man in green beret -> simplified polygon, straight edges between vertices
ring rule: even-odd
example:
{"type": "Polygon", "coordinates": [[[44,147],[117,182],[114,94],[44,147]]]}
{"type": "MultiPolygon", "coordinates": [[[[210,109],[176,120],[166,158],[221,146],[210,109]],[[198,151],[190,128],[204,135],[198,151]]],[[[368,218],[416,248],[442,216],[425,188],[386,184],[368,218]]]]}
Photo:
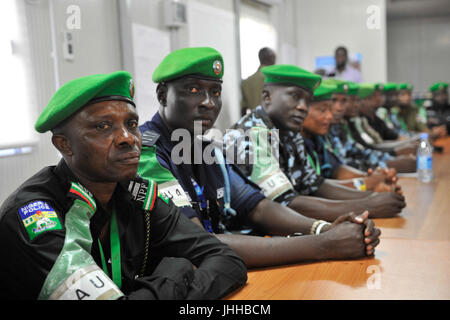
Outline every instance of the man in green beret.
{"type": "Polygon", "coordinates": [[[246,282],[246,267],[242,260],[228,247],[185,218],[176,206],[166,198],[159,195],[158,186],[154,181],[141,179],[136,174],[143,140],[138,127],[139,118],[135,108],[133,80],[128,72],[120,71],[114,73],[88,76],[68,82],[56,92],[37,120],[35,127],[41,133],[51,130],[53,144],[64,157],[57,166],[46,167],[25,182],[0,207],[0,247],[2,283],[1,298],[12,299],[96,300],[113,299],[213,299],[222,297],[246,282]]]}
{"type": "Polygon", "coordinates": [[[450,133],[450,110],[448,90],[448,83],[442,82],[438,82],[430,86],[429,90],[432,96],[432,105],[426,109],[427,119],[427,126],[432,130],[434,137],[444,137],[450,133]]]}
{"type": "Polygon", "coordinates": [[[378,117],[385,121],[386,125],[395,131],[395,127],[392,121],[390,114],[390,110],[397,105],[397,84],[392,82],[387,83],[383,84],[383,105],[379,106],[376,111],[378,117]]]}
{"type": "Polygon", "coordinates": [[[365,99],[368,94],[372,93],[372,89],[367,85],[365,85],[361,88],[360,84],[349,82],[349,88],[347,94],[348,94],[349,100],[346,107],[344,116],[351,134],[355,141],[366,147],[371,149],[376,148],[375,145],[383,142],[381,137],[369,124],[366,118],[361,115],[361,109],[363,113],[366,108],[363,106],[362,99],[365,99]]]}
{"type": "Polygon", "coordinates": [[[348,114],[349,110],[359,110],[359,115],[367,120],[369,125],[382,136],[390,132],[396,133],[387,127],[383,120],[377,117],[375,113],[375,107],[380,101],[380,85],[362,84],[357,89],[353,90],[353,86],[349,86],[347,82],[332,79],[328,79],[323,82],[329,83],[333,83],[337,86],[332,98],[332,103],[333,123],[330,128],[328,138],[341,161],[346,164],[363,171],[375,170],[379,167],[384,168],[392,168],[399,172],[414,172],[416,165],[415,158],[408,155],[394,156],[385,151],[393,153],[400,152],[402,148],[384,148],[385,152],[375,145],[367,144],[363,141],[354,125],[350,120],[353,111],[348,114]],[[352,102],[359,105],[359,107],[353,107],[352,102]],[[357,95],[361,99],[356,99],[357,95]]]}
{"type": "Polygon", "coordinates": [[[404,131],[400,122],[397,116],[399,111],[398,102],[399,86],[397,83],[389,82],[383,85],[383,94],[384,98],[383,101],[383,105],[378,105],[376,112],[377,116],[383,120],[389,128],[393,130],[397,133],[398,137],[397,139],[406,139],[408,134],[404,131]]]}
{"type": "Polygon", "coordinates": [[[245,261],[248,267],[259,267],[321,259],[336,259],[361,257],[365,255],[372,255],[378,242],[379,230],[373,228],[373,222],[367,218],[367,212],[362,215],[348,214],[342,215],[331,224],[324,221],[306,217],[266,198],[257,186],[248,180],[236,166],[230,163],[231,159],[225,160],[221,144],[205,138],[205,134],[212,128],[222,106],[221,92],[224,67],[222,55],[213,48],[202,47],[179,49],[166,56],[154,72],[153,79],[157,84],[157,95],[160,105],[159,110],[152,119],[141,126],[144,144],[138,172],[144,177],[156,177],[160,183],[162,192],[179,204],[184,214],[221,240],[231,246],[245,261]],[[280,236],[267,238],[252,234],[263,235],[267,234],[280,236]],[[343,244],[343,235],[352,244],[343,244]],[[165,170],[164,174],[158,174],[161,167],[165,170]]]}
{"type": "Polygon", "coordinates": [[[375,92],[373,84],[362,83],[364,84],[358,84],[357,94],[354,96],[358,98],[354,102],[354,107],[357,111],[358,115],[350,120],[352,121],[356,119],[359,123],[359,127],[361,128],[361,135],[366,137],[370,141],[366,141],[367,143],[378,144],[382,143],[383,139],[379,132],[372,127],[368,120],[364,115],[364,113],[372,109],[371,100],[370,96],[375,92]]]}
{"type": "MultiPolygon", "coordinates": [[[[388,152],[395,156],[402,155],[414,155],[416,151],[417,145],[416,137],[409,138],[400,136],[393,125],[394,129],[390,128],[387,122],[380,118],[380,106],[376,104],[381,100],[377,98],[376,93],[375,86],[371,84],[363,84],[362,88],[358,89],[357,94],[360,99],[354,101],[358,108],[363,114],[360,121],[357,117],[350,120],[350,128],[354,134],[357,141],[366,147],[388,152]]],[[[383,90],[387,90],[387,95],[389,101],[385,105],[397,104],[397,84],[390,83],[383,86],[383,90]],[[396,91],[393,95],[391,91],[396,91]]],[[[384,117],[394,123],[394,122],[400,126],[397,116],[397,111],[391,111],[397,107],[384,110],[388,113],[381,112],[384,117]]]]}
{"type": "Polygon", "coordinates": [[[418,107],[414,103],[412,99],[412,94],[413,86],[408,83],[400,83],[398,86],[398,103],[399,111],[397,115],[398,118],[402,127],[402,132],[409,132],[416,133],[423,132],[427,131],[426,125],[418,120],[418,115],[419,111],[418,107]]]}
{"type": "Polygon", "coordinates": [[[383,104],[382,97],[383,97],[382,92],[383,88],[382,84],[372,84],[368,83],[363,85],[359,92],[361,100],[361,115],[366,118],[370,126],[375,129],[383,140],[397,140],[399,136],[397,132],[393,129],[388,126],[386,122],[379,117],[376,112],[383,104]]]}
{"type": "Polygon", "coordinates": [[[325,179],[319,175],[308,160],[302,135],[300,133],[314,90],[320,85],[321,77],[295,66],[289,65],[276,65],[262,69],[266,77],[261,106],[257,107],[253,112],[240,119],[233,127],[235,131],[227,133],[227,145],[235,148],[234,154],[240,167],[249,178],[260,186],[268,197],[303,214],[320,219],[330,220],[346,211],[360,212],[362,206],[369,211],[372,217],[392,216],[398,213],[404,205],[404,197],[391,193],[381,193],[363,192],[342,186],[325,179]],[[271,147],[263,138],[263,132],[269,132],[271,141],[277,138],[279,131],[279,153],[276,147],[271,147]],[[258,154],[263,154],[272,153],[278,166],[268,166],[258,154]],[[254,132],[260,132],[261,137],[255,134],[250,136],[250,143],[246,143],[245,135],[247,131],[254,132]],[[290,185],[283,185],[280,181],[289,181],[290,185]],[[385,207],[380,203],[391,204],[385,207]],[[282,179],[278,177],[287,177],[282,179]]]}
{"type": "Polygon", "coordinates": [[[332,98],[337,86],[324,80],[321,84],[314,92],[313,98],[310,104],[309,110],[301,131],[303,137],[308,160],[318,175],[330,179],[348,187],[353,188],[379,192],[386,192],[397,191],[401,193],[400,188],[395,186],[396,179],[394,173],[388,185],[386,182],[386,176],[382,170],[364,172],[346,165],[338,158],[339,152],[336,147],[333,148],[332,144],[327,135],[333,116],[331,111],[332,103],[332,98]]]}

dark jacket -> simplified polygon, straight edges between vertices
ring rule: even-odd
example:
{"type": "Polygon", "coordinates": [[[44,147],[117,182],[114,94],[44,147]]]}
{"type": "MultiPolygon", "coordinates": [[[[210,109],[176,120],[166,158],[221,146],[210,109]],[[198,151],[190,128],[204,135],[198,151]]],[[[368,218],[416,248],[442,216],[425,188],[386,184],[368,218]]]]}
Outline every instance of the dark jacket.
{"type": "MultiPolygon", "coordinates": [[[[255,208],[259,202],[265,198],[258,187],[251,182],[233,165],[227,163],[226,168],[227,175],[230,180],[230,204],[236,213],[235,217],[225,212],[225,189],[224,174],[218,163],[207,164],[202,160],[200,164],[186,163],[175,164],[172,160],[172,150],[178,142],[171,141],[171,134],[157,112],[151,120],[139,127],[145,138],[147,132],[152,132],[152,137],[157,137],[143,143],[147,148],[151,144],[156,146],[156,161],[164,168],[170,171],[173,176],[177,179],[182,188],[187,194],[193,207],[182,207],[182,212],[189,218],[196,216],[204,225],[206,230],[216,233],[223,233],[247,229],[247,215],[255,208]],[[196,185],[203,190],[203,202],[196,190],[196,185]]],[[[197,150],[203,154],[209,143],[196,140],[197,146],[192,148],[192,157],[197,150]]]]}
{"type": "MultiPolygon", "coordinates": [[[[146,240],[146,224],[144,220],[145,213],[140,202],[136,201],[128,190],[130,181],[118,184],[112,198],[116,206],[121,252],[122,282],[121,290],[127,299],[216,299],[222,297],[246,282],[246,268],[244,262],[228,247],[185,218],[171,202],[157,197],[150,215],[150,235],[147,264],[143,265],[146,240]],[[144,270],[142,275],[139,270],[144,270]]],[[[75,200],[67,195],[72,182],[77,180],[63,159],[57,166],[46,167],[22,184],[3,204],[0,209],[0,255],[2,259],[0,264],[1,284],[0,299],[36,299],[64,244],[65,236],[65,215],[75,200]],[[62,227],[42,232],[31,238],[18,211],[39,201],[55,211],[62,227]]],[[[99,206],[90,221],[90,231],[93,239],[91,254],[98,266],[102,265],[97,243],[101,229],[110,220],[110,213],[99,206]]],[[[107,261],[109,250],[104,250],[107,261]]]]}

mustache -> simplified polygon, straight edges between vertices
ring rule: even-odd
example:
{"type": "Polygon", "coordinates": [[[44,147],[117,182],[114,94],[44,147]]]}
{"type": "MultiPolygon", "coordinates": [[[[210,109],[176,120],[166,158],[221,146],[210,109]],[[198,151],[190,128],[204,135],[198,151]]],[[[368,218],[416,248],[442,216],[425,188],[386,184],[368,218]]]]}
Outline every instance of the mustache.
{"type": "Polygon", "coordinates": [[[141,148],[140,148],[137,146],[130,146],[130,147],[120,151],[116,152],[116,154],[115,158],[121,160],[129,158],[140,157],[141,153],[141,148]]]}

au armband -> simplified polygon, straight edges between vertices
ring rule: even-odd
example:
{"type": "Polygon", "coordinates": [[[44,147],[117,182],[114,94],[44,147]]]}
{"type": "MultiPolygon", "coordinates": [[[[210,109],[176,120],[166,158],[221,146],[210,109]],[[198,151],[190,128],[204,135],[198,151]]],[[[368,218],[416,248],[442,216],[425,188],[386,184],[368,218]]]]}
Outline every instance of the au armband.
{"type": "Polygon", "coordinates": [[[293,189],[293,187],[289,180],[283,172],[279,168],[266,176],[262,177],[257,183],[262,190],[265,196],[270,199],[273,200],[285,192],[293,189]]]}
{"type": "Polygon", "coordinates": [[[85,200],[75,199],[73,205],[66,214],[65,224],[66,230],[64,245],[52,268],[46,278],[39,295],[38,299],[43,300],[93,300],[112,300],[120,298],[124,295],[111,279],[99,268],[91,255],[92,239],[90,231],[90,220],[94,212],[92,208],[85,200]]]}

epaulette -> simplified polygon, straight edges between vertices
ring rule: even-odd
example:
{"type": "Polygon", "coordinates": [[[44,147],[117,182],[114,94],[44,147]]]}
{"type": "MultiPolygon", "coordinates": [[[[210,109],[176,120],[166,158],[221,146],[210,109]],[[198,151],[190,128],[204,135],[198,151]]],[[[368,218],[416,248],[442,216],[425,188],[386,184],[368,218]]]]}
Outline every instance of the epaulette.
{"type": "Polygon", "coordinates": [[[152,147],[156,142],[159,139],[160,135],[154,131],[150,130],[146,130],[142,135],[142,142],[143,146],[145,146],[152,147]]]}

